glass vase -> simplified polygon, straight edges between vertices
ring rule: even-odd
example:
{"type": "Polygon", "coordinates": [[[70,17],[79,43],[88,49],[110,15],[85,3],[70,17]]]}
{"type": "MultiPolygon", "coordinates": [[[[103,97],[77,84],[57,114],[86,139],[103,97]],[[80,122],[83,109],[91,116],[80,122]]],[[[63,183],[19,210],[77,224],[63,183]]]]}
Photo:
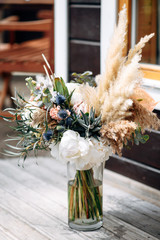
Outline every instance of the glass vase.
{"type": "Polygon", "coordinates": [[[78,230],[88,231],[91,230],[95,230],[101,227],[103,223],[103,209],[102,205],[103,189],[103,162],[99,167],[95,167],[85,170],[77,170],[75,164],[69,163],[67,164],[68,184],[68,223],[69,227],[78,230]]]}

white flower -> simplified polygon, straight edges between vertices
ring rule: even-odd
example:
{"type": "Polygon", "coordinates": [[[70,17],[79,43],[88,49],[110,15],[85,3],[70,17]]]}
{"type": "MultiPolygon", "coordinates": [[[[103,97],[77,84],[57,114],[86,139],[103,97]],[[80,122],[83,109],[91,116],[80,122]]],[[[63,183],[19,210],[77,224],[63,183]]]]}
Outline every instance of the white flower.
{"type": "MultiPolygon", "coordinates": [[[[41,75],[43,74],[39,74],[37,75],[36,76],[36,85],[37,89],[41,89],[42,91],[42,93],[44,89],[45,90],[47,88],[48,88],[52,96],[53,99],[55,96],[55,92],[53,90],[53,84],[50,79],[46,76],[41,75]]],[[[43,93],[43,94],[45,96],[47,95],[43,93]]]]}
{"type": "Polygon", "coordinates": [[[59,143],[55,144],[53,141],[52,145],[51,143],[49,147],[51,151],[51,155],[54,159],[58,160],[61,160],[59,156],[59,143]]]}
{"type": "Polygon", "coordinates": [[[37,110],[37,102],[33,101],[29,101],[25,106],[23,111],[22,114],[22,119],[26,121],[25,123],[29,125],[30,123],[31,125],[33,115],[37,110]]]}
{"type": "Polygon", "coordinates": [[[79,133],[71,130],[69,130],[64,133],[62,138],[61,141],[58,146],[53,144],[50,145],[51,151],[51,155],[60,160],[64,162],[74,162],[76,165],[76,169],[83,170],[89,169],[95,166],[96,166],[100,165],[103,161],[107,160],[112,153],[110,147],[106,147],[103,143],[93,138],[89,139],[86,139],[82,137],[80,137],[79,133]]]}
{"type": "Polygon", "coordinates": [[[80,157],[83,156],[88,152],[89,148],[89,144],[84,138],[80,137],[79,133],[76,132],[71,130],[69,130],[64,133],[60,143],[59,146],[59,154],[61,159],[67,162],[69,161],[76,160],[80,157]]]}
{"type": "Polygon", "coordinates": [[[66,85],[68,89],[70,95],[73,90],[74,90],[71,100],[71,103],[72,105],[79,104],[82,102],[83,102],[82,96],[80,92],[80,87],[81,85],[77,83],[67,83],[66,85]]]}

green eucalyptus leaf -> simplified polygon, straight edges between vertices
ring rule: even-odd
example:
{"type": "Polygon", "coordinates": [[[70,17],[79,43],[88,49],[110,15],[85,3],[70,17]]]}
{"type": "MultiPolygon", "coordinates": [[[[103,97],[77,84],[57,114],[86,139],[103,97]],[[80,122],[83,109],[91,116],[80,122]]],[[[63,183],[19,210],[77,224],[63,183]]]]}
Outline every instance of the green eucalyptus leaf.
{"type": "Polygon", "coordinates": [[[8,154],[15,156],[20,156],[22,154],[20,153],[14,152],[4,149],[4,151],[8,154]]]}
{"type": "Polygon", "coordinates": [[[24,148],[21,148],[8,144],[5,145],[13,149],[18,150],[24,150],[24,148]]]}
{"type": "Polygon", "coordinates": [[[149,140],[149,135],[144,135],[143,138],[146,142],[147,141],[149,140]]]}

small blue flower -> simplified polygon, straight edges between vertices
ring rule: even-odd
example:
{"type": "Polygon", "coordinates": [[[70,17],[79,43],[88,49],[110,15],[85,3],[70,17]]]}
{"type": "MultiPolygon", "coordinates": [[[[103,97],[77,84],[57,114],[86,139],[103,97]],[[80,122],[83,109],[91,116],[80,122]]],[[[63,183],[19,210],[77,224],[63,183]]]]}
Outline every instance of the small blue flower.
{"type": "Polygon", "coordinates": [[[69,116],[66,120],[66,126],[68,127],[72,125],[73,119],[70,117],[69,116]]]}
{"type": "Polygon", "coordinates": [[[58,116],[62,119],[63,119],[67,118],[68,114],[66,110],[61,110],[58,112],[58,116]]]}
{"type": "Polygon", "coordinates": [[[52,130],[49,130],[45,133],[43,133],[43,138],[47,141],[49,141],[51,138],[53,134],[52,130]]]}
{"type": "Polygon", "coordinates": [[[57,106],[58,105],[60,105],[64,103],[66,99],[63,95],[57,94],[56,99],[57,106]]]}

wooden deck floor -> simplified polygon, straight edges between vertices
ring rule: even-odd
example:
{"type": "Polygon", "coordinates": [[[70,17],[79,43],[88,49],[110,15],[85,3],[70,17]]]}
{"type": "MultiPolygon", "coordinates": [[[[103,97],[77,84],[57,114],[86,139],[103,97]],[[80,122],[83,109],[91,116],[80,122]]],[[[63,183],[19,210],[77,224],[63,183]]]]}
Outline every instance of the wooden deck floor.
{"type": "Polygon", "coordinates": [[[91,232],[78,232],[69,228],[67,224],[67,191],[66,166],[51,159],[43,158],[38,159],[39,166],[26,162],[26,166],[24,169],[17,166],[17,160],[0,160],[0,240],[73,240],[115,240],[119,239],[132,240],[153,240],[160,239],[160,208],[157,206],[132,195],[109,184],[106,176],[107,172],[104,173],[104,199],[103,203],[104,219],[104,226],[99,230],[91,232]]]}

